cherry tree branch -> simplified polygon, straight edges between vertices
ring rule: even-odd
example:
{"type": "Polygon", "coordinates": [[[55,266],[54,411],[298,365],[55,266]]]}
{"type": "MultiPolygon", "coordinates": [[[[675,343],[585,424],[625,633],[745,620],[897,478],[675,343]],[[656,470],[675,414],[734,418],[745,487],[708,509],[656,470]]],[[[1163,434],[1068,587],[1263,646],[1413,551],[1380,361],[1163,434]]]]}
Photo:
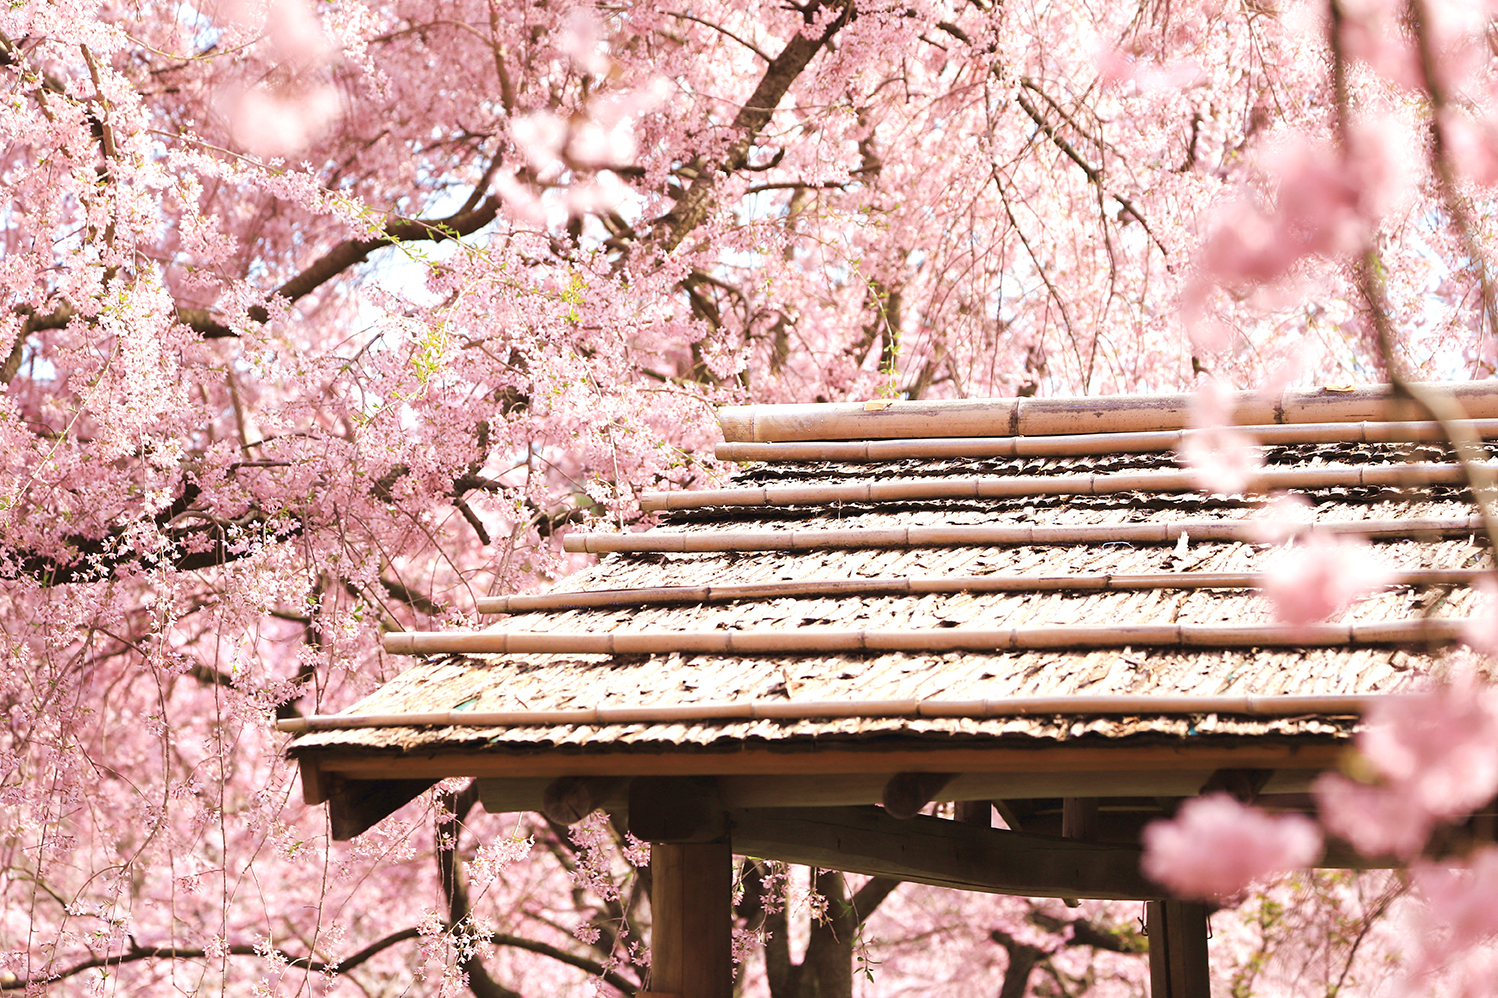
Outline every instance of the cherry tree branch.
{"type": "Polygon", "coordinates": [[[1038,95],[1054,108],[1055,104],[1033,80],[1023,79],[1015,93],[1015,100],[1058,150],[1080,168],[1087,178],[1100,192],[1118,203],[1124,214],[1138,222],[1162,254],[1169,256],[1168,250],[1155,234],[1136,205],[1129,198],[1108,189],[1102,170],[1093,164],[1076,149],[1025,95],[1024,90],[1028,89],[1038,95]]]}
{"type": "MultiPolygon", "coordinates": [[[[477,783],[472,781],[465,789],[455,794],[444,794],[439,803],[436,831],[436,856],[441,884],[449,905],[449,925],[459,927],[472,926],[472,915],[465,872],[457,860],[457,846],[463,820],[478,802],[477,783]]],[[[477,951],[461,959],[461,968],[466,976],[469,988],[477,998],[520,998],[520,994],[497,982],[489,973],[477,951]]]]}
{"type": "MultiPolygon", "coordinates": [[[[1494,505],[1495,477],[1487,464],[1487,453],[1482,441],[1465,422],[1467,416],[1458,403],[1431,394],[1405,377],[1396,349],[1397,336],[1389,314],[1389,304],[1381,276],[1383,266],[1372,236],[1356,266],[1358,289],[1370,313],[1376,347],[1394,393],[1405,398],[1437,424],[1453,449],[1473,497],[1482,525],[1482,535],[1491,553],[1498,557],[1498,511],[1494,505]]],[[[1348,59],[1342,39],[1347,15],[1341,0],[1331,0],[1329,41],[1331,46],[1336,118],[1335,123],[1344,156],[1348,155],[1348,136],[1351,125],[1352,109],[1347,72],[1348,59]]],[[[1422,51],[1422,69],[1430,86],[1437,85],[1433,57],[1429,57],[1428,27],[1419,0],[1412,0],[1412,24],[1422,51]]],[[[1442,186],[1455,181],[1451,173],[1439,174],[1442,186]]],[[[1433,104],[1439,100],[1439,88],[1431,92],[1433,104]]],[[[1454,188],[1447,192],[1447,202],[1455,198],[1454,188]]],[[[1483,266],[1480,256],[1474,263],[1483,266]]]]}
{"type": "MultiPolygon", "coordinates": [[[[1055,953],[1067,947],[1086,946],[1122,954],[1137,954],[1145,951],[1139,939],[1102,930],[1086,919],[1065,920],[1032,909],[1026,919],[1041,929],[1058,934],[1069,928],[1071,933],[1049,950],[1019,940],[1001,928],[990,931],[990,939],[1006,950],[1009,960],[999,994],[1000,998],[1020,998],[1027,993],[1030,976],[1037,965],[1046,964],[1055,953]]],[[[1053,966],[1048,968],[1053,975],[1059,976],[1053,966]]]]}
{"type": "MultiPolygon", "coordinates": [[[[280,541],[300,535],[305,527],[300,518],[275,521],[262,510],[253,509],[231,521],[214,520],[203,525],[163,529],[160,533],[177,553],[165,557],[161,561],[179,571],[193,571],[222,565],[251,556],[259,547],[244,540],[260,533],[280,541]]],[[[118,567],[142,563],[144,555],[129,545],[130,525],[110,530],[101,537],[73,534],[62,537],[60,542],[72,557],[23,550],[11,552],[15,565],[14,574],[29,577],[47,587],[109,578],[118,567]]],[[[155,518],[159,526],[173,518],[163,513],[155,518]]]]}
{"type": "Polygon", "coordinates": [[[798,32],[766,69],[755,90],[734,118],[730,127],[740,135],[718,164],[701,171],[670,212],[660,220],[667,226],[659,248],[667,254],[675,249],[695,227],[705,220],[711,208],[711,196],[719,174],[732,174],[747,165],[750,150],[791,86],[814,57],[856,14],[854,0],[814,0],[800,9],[809,24],[824,10],[838,11],[819,36],[810,37],[798,32]]]}
{"type": "MultiPolygon", "coordinates": [[[[123,965],[148,960],[188,960],[209,958],[209,954],[204,948],[188,947],[144,947],[132,944],[129,949],[119,954],[97,957],[82,961],[56,972],[23,978],[0,979],[0,991],[26,990],[66,979],[90,970],[123,965]]],[[[421,936],[421,928],[409,927],[389,934],[342,960],[327,962],[305,957],[295,957],[282,949],[245,944],[235,944],[224,948],[223,953],[232,956],[251,956],[282,961],[288,969],[302,969],[314,973],[342,974],[351,970],[394,945],[421,936]]]]}
{"type": "Polygon", "coordinates": [[[545,956],[590,974],[601,979],[625,995],[634,995],[640,987],[615,971],[606,968],[602,963],[539,941],[503,933],[494,933],[484,938],[491,944],[510,947],[545,956]]]}
{"type": "Polygon", "coordinates": [[[862,885],[852,898],[850,904],[856,922],[861,925],[868,919],[879,905],[889,897],[904,882],[894,878],[875,876],[862,885]]]}
{"type": "MultiPolygon", "coordinates": [[[[250,956],[283,961],[288,969],[299,969],[318,974],[346,974],[390,947],[420,937],[423,929],[412,926],[388,934],[347,957],[334,961],[322,961],[307,957],[296,957],[284,950],[245,944],[227,946],[222,952],[231,956],[250,956]]],[[[84,960],[56,972],[24,978],[0,979],[0,991],[22,991],[34,986],[42,986],[67,979],[90,970],[124,965],[149,960],[189,960],[210,958],[206,949],[191,947],[144,947],[133,945],[123,953],[84,960]]],[[[484,938],[493,945],[519,949],[548,957],[602,979],[626,995],[634,995],[639,986],[599,963],[542,942],[504,933],[494,933],[484,938]]]]}
{"type": "Polygon", "coordinates": [[[774,63],[773,59],[761,49],[749,41],[732,32],[720,25],[685,12],[670,12],[672,16],[678,19],[694,22],[709,28],[740,44],[767,63],[774,63]]]}
{"type": "MultiPolygon", "coordinates": [[[[1460,194],[1457,169],[1447,136],[1445,116],[1450,104],[1438,67],[1439,55],[1430,36],[1428,7],[1424,0],[1410,0],[1406,21],[1413,26],[1422,80],[1429,97],[1433,113],[1429,117],[1429,132],[1432,142],[1432,160],[1444,206],[1459,237],[1464,251],[1477,273],[1484,324],[1495,348],[1498,349],[1498,292],[1478,232],[1478,228],[1468,203],[1460,194]]],[[[1482,364],[1480,348],[1477,363],[1482,364]]]]}
{"type": "MultiPolygon", "coordinates": [[[[376,250],[401,243],[422,242],[440,242],[470,235],[492,222],[497,215],[501,202],[497,195],[490,195],[475,207],[441,219],[397,219],[391,222],[377,235],[361,239],[348,239],[334,246],[306,268],[273,291],[270,297],[284,299],[287,304],[294,303],[314,291],[346,270],[363,262],[376,250]]],[[[204,309],[179,308],[177,314],[180,321],[209,339],[238,337],[238,333],[204,309]]],[[[251,320],[262,324],[270,320],[270,311],[266,306],[258,305],[247,310],[251,320]]]]}
{"type": "MultiPolygon", "coordinates": [[[[33,332],[65,327],[75,314],[75,310],[69,303],[63,303],[49,313],[37,314],[31,306],[20,306],[16,311],[24,317],[22,326],[7,356],[0,364],[0,385],[8,385],[19,371],[25,344],[33,332]]],[[[5,50],[0,46],[0,54],[5,50]]]]}

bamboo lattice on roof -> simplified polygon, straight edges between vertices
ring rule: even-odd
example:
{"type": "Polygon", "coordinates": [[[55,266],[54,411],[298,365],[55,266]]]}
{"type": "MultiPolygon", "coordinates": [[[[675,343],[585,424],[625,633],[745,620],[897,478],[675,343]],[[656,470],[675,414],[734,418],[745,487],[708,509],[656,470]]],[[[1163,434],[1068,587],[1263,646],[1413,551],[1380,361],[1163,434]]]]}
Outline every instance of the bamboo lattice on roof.
{"type": "MultiPolygon", "coordinates": [[[[874,462],[921,458],[1060,457],[1173,451],[1192,438],[1215,432],[1203,428],[1120,433],[1061,434],[1048,436],[945,437],[835,441],[824,440],[769,442],[726,441],[715,446],[716,458],[732,462],[874,462]]],[[[1438,442],[1445,440],[1441,426],[1429,421],[1288,424],[1242,426],[1237,429],[1261,446],[1315,443],[1438,442]]],[[[1467,422],[1473,435],[1485,440],[1498,436],[1498,419],[1481,419],[1467,422]]]]}
{"type": "MultiPolygon", "coordinates": [[[[1255,572],[1209,572],[1194,571],[1132,574],[998,574],[919,578],[808,579],[803,581],[737,585],[673,586],[577,591],[477,599],[475,609],[484,614],[522,613],[550,610],[804,598],[1004,592],[1081,592],[1162,589],[1252,589],[1264,586],[1265,575],[1255,572]]],[[[1482,569],[1414,570],[1391,572],[1388,586],[1471,585],[1489,573],[1482,569]]]]}
{"type": "MultiPolygon", "coordinates": [[[[718,420],[726,442],[750,442],[943,437],[1036,436],[1102,432],[1117,433],[1172,431],[1191,427],[1194,415],[1192,394],[1070,397],[934,401],[884,400],[860,403],[724,407],[718,420]]],[[[1276,399],[1249,392],[1236,392],[1230,405],[1234,423],[1246,425],[1416,420],[1420,414],[1413,406],[1396,399],[1387,385],[1350,389],[1288,389],[1276,399]]],[[[1498,419],[1498,396],[1486,382],[1421,385],[1432,396],[1456,402],[1470,419],[1498,419]]]]}
{"type": "MultiPolygon", "coordinates": [[[[511,614],[503,628],[390,635],[390,652],[422,656],[411,669],[349,713],[321,720],[295,744],[313,752],[567,751],[589,759],[622,750],[703,751],[762,744],[811,753],[872,738],[933,750],[943,745],[1060,744],[1084,737],[1120,744],[1136,738],[1347,739],[1369,697],[1407,692],[1479,605],[1471,584],[1491,570],[1460,474],[1432,447],[1398,448],[1439,439],[1430,422],[1404,421],[1383,390],[1315,391],[1269,401],[1239,396],[1237,418],[1259,424],[1245,431],[1274,450],[1260,487],[1295,488],[1311,499],[1310,523],[1286,530],[1291,548],[1317,534],[1379,541],[1369,553],[1391,571],[1389,586],[1329,622],[1296,629],[1277,624],[1258,588],[1284,551],[1267,544],[1266,527],[1240,501],[1204,499],[1162,453],[1190,438],[1186,396],[725,410],[726,457],[783,462],[850,461],[865,467],[763,465],[723,491],[652,496],[664,525],[641,533],[567,535],[564,547],[606,556],[552,593],[481,600],[481,611],[511,614]],[[1385,491],[1445,482],[1430,493],[1385,491]],[[1127,713],[1146,701],[1158,707],[1154,715],[1127,713]]],[[[1467,408],[1475,434],[1498,434],[1498,392],[1492,385],[1439,387],[1467,408]]]]}
{"type": "MultiPolygon", "coordinates": [[[[989,526],[864,528],[798,530],[788,529],[683,532],[653,531],[631,534],[570,534],[564,538],[564,551],[588,553],[633,552],[684,552],[806,550],[850,548],[906,548],[960,546],[1065,545],[1096,543],[1175,544],[1185,534],[1189,539],[1254,543],[1264,541],[1266,525],[1250,521],[1183,520],[1170,522],[1063,525],[1010,524],[989,526]]],[[[1474,516],[1454,519],[1365,520],[1317,524],[1294,531],[1301,534],[1314,532],[1362,537],[1371,540],[1462,537],[1481,531],[1481,520],[1474,516]]]]}

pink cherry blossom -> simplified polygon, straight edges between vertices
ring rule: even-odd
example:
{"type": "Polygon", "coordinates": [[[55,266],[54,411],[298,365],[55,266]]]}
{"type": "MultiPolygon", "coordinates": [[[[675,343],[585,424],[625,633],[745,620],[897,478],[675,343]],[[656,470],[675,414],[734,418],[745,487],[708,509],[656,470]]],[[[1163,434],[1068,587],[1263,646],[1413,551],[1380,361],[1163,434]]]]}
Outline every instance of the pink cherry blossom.
{"type": "Polygon", "coordinates": [[[296,69],[303,70],[312,68],[326,60],[331,51],[331,46],[307,0],[273,0],[268,7],[266,18],[266,33],[279,56],[296,69]]]}
{"type": "Polygon", "coordinates": [[[557,45],[581,71],[597,76],[604,76],[609,70],[611,63],[608,57],[601,51],[605,38],[604,27],[594,11],[578,5],[565,14],[557,45]]]}
{"type": "Polygon", "coordinates": [[[1468,676],[1418,697],[1384,699],[1368,716],[1358,742],[1360,751],[1391,782],[1409,787],[1412,798],[1430,814],[1444,818],[1458,817],[1491,800],[1498,791],[1498,696],[1468,676]]]}
{"type": "Polygon", "coordinates": [[[1358,738],[1358,749],[1377,774],[1377,782],[1362,784],[1337,774],[1327,774],[1318,779],[1316,790],[1325,827],[1368,855],[1416,855],[1437,822],[1459,817],[1490,801],[1498,791],[1498,704],[1493,693],[1468,675],[1431,693],[1380,700],[1369,714],[1358,738]]]}
{"type": "Polygon", "coordinates": [[[281,92],[257,88],[244,91],[227,103],[234,139],[246,149],[264,158],[287,156],[305,150],[336,118],[340,110],[337,92],[332,87],[317,87],[308,91],[281,92]]]}
{"type": "Polygon", "coordinates": [[[1253,521],[1257,530],[1257,539],[1260,544],[1275,545],[1282,544],[1303,533],[1314,521],[1314,508],[1304,496],[1294,493],[1275,494],[1258,512],[1253,521]]]}
{"type": "Polygon", "coordinates": [[[1411,799],[1402,786],[1366,785],[1336,773],[1326,773],[1317,778],[1314,788],[1320,810],[1321,820],[1327,831],[1345,840],[1363,855],[1406,857],[1416,855],[1423,846],[1435,824],[1433,816],[1411,799]]]}
{"type": "Polygon", "coordinates": [[[1475,184],[1488,187],[1498,181],[1498,125],[1490,117],[1478,118],[1468,113],[1449,109],[1441,116],[1440,125],[1444,141],[1449,144],[1451,160],[1462,173],[1475,184]]]}
{"type": "Polygon", "coordinates": [[[1329,619],[1345,610],[1360,598],[1387,585],[1393,573],[1374,553],[1370,545],[1357,539],[1331,537],[1323,534],[1314,534],[1277,553],[1264,570],[1261,591],[1270,603],[1278,620],[1296,627],[1329,619]]]}
{"type": "Polygon", "coordinates": [[[1233,419],[1231,390],[1214,379],[1206,379],[1193,399],[1192,429],[1187,433],[1178,449],[1178,458],[1190,470],[1198,488],[1212,494],[1238,495],[1248,490],[1262,467],[1260,450],[1251,438],[1231,426],[1233,419]]]}
{"type": "Polygon", "coordinates": [[[511,125],[511,133],[517,145],[533,169],[539,173],[545,173],[557,162],[566,141],[568,124],[557,115],[549,112],[537,112],[514,119],[511,125]]]}
{"type": "MultiPolygon", "coordinates": [[[[715,481],[713,407],[726,403],[1189,391],[1206,368],[1221,386],[1270,384],[1288,356],[1305,352],[1302,386],[1383,369],[1356,265],[1374,249],[1399,359],[1412,379],[1490,374],[1498,357],[1479,310],[1488,219],[1469,245],[1448,215],[1474,191],[1446,191],[1431,159],[1435,121],[1463,185],[1489,179],[1495,98],[1487,3],[1343,2],[1348,114],[1339,117],[1326,6],[1200,3],[1137,6],[1008,0],[1002,4],[806,4],[525,4],[510,0],[234,0],[205,4],[31,0],[0,6],[0,185],[0,709],[0,792],[9,852],[0,880],[0,984],[19,993],[315,992],[455,994],[486,970],[499,986],[540,996],[616,986],[547,956],[481,941],[511,931],[609,967],[636,991],[649,954],[636,934],[569,933],[630,893],[626,860],[606,827],[577,844],[528,819],[469,812],[460,824],[439,819],[453,785],[419,799],[351,843],[329,841],[325,810],[304,808],[272,716],[349,706],[401,667],[380,652],[381,632],[472,620],[475,596],[543,586],[588,560],[559,551],[558,535],[596,514],[631,530],[639,491],[715,481]],[[437,855],[470,876],[470,917],[451,916],[437,855]],[[301,959],[333,960],[397,939],[346,975],[307,974],[301,959]],[[100,965],[139,942],[208,956],[100,965]],[[1415,58],[1422,31],[1437,53],[1438,108],[1415,58]]],[[[1069,918],[1121,928],[1133,910],[929,892],[907,884],[837,943],[865,941],[881,990],[1001,994],[1007,967],[995,928],[1102,997],[1143,991],[1141,959],[1073,944],[1069,918]]],[[[1432,829],[1486,789],[1482,724],[1437,705],[1446,732],[1370,736],[1369,754],[1396,773],[1323,790],[1324,819],[1361,847],[1413,856],[1432,829]]],[[[1255,456],[1224,409],[1199,421],[1182,458],[1213,492],[1251,488],[1255,456]]],[[[765,881],[833,919],[832,877],[776,870],[765,881]]],[[[1386,967],[1399,948],[1382,929],[1358,953],[1358,967],[1386,967]]],[[[1323,611],[1343,605],[1348,565],[1311,586],[1323,611]]],[[[1296,944],[1278,943],[1298,986],[1325,995],[1296,944]]],[[[768,994],[763,951],[745,964],[744,995],[768,994]]],[[[1218,946],[1219,960],[1244,968],[1257,950],[1218,946]]]]}
{"type": "Polygon", "coordinates": [[[1179,449],[1179,457],[1192,473],[1195,483],[1200,490],[1211,494],[1238,495],[1248,491],[1263,466],[1260,450],[1253,440],[1242,432],[1219,426],[1194,431],[1186,437],[1179,449]]]}
{"type": "Polygon", "coordinates": [[[1421,862],[1411,866],[1412,882],[1428,904],[1426,931],[1420,939],[1423,958],[1427,965],[1437,964],[1464,950],[1489,941],[1498,935],[1498,848],[1490,845],[1479,850],[1464,864],[1421,862]]]}
{"type": "Polygon", "coordinates": [[[1321,855],[1322,838],[1314,823],[1300,815],[1271,816],[1221,793],[1188,800],[1173,820],[1152,823],[1144,833],[1145,854],[1142,863],[1145,873],[1182,897],[1225,898],[1237,895],[1255,881],[1310,865],[1321,855]]]}
{"type": "MultiPolygon", "coordinates": [[[[1216,228],[1205,238],[1199,259],[1203,281],[1241,290],[1282,281],[1307,258],[1331,257],[1355,251],[1382,217],[1404,198],[1410,183],[1408,171],[1396,152],[1414,140],[1392,117],[1364,120],[1348,138],[1350,149],[1345,152],[1304,135],[1285,136],[1262,159],[1269,195],[1248,191],[1220,211],[1216,228]]],[[[1195,290],[1187,301],[1199,302],[1204,292],[1195,290]]]]}
{"type": "Polygon", "coordinates": [[[1490,577],[1484,577],[1473,587],[1481,596],[1478,606],[1465,625],[1463,639],[1471,648],[1488,655],[1498,654],[1498,584],[1490,577]]]}

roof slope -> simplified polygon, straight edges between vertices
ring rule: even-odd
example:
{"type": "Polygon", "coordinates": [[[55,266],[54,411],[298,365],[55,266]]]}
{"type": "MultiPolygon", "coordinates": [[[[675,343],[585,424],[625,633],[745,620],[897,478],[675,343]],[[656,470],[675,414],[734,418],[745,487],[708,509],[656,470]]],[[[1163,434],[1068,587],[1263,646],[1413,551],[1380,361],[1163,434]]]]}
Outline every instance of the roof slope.
{"type": "MultiPolygon", "coordinates": [[[[724,454],[757,458],[720,495],[646,498],[660,522],[645,533],[572,535],[568,549],[613,551],[545,596],[489,601],[505,613],[483,639],[452,635],[406,640],[406,648],[509,646],[529,653],[430,654],[339,719],[315,720],[290,750],[297,756],[546,753],[722,753],[757,745],[790,754],[853,747],[946,748],[1261,742],[1336,745],[1354,730],[1357,712],[1332,703],[1258,709],[1246,697],[1391,693],[1412,687],[1475,605],[1470,573],[1491,563],[1475,533],[1471,498],[1433,426],[1363,421],[1399,415],[1374,391],[1300,392],[1270,405],[1241,400],[1240,417],[1269,424],[1244,430],[1265,440],[1260,485],[1297,492],[1312,503],[1312,522],[1288,543],[1266,544],[1260,501],[1195,492],[1173,456],[1186,406],[1179,396],[1106,400],[1001,400],[960,402],[960,422],[920,403],[829,408],[837,418],[821,422],[808,406],[728,412],[725,429],[760,442],[724,445],[724,454]],[[1253,584],[1292,545],[1325,530],[1370,537],[1377,559],[1401,579],[1321,626],[1294,631],[1278,625],[1253,584]],[[956,440],[890,438],[894,432],[1006,432],[1018,426],[1042,431],[956,440]],[[765,442],[778,433],[787,438],[852,440],[834,447],[765,442]],[[1020,712],[1025,698],[1081,697],[1020,712]],[[1062,436],[1082,422],[1103,432],[1062,436]],[[1164,697],[1204,697],[1198,709],[1164,697]]],[[[1498,390],[1486,384],[1451,387],[1485,436],[1498,433],[1498,390]]]]}

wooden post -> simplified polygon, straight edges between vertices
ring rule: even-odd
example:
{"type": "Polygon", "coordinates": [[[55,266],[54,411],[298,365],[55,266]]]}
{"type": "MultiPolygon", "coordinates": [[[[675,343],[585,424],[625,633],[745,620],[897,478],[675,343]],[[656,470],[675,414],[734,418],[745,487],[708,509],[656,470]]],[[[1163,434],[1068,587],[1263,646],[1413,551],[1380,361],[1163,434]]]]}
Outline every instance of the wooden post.
{"type": "Polygon", "coordinates": [[[731,998],[733,991],[733,968],[731,950],[733,855],[728,841],[689,844],[651,843],[652,950],[649,989],[638,998],[731,998]]]}
{"type": "Polygon", "coordinates": [[[1151,981],[1150,998],[1211,998],[1207,954],[1207,910],[1205,904],[1198,902],[1168,901],[1150,901],[1146,907],[1151,981]]]}
{"type": "Polygon", "coordinates": [[[1064,798],[1063,803],[1063,837],[1088,842],[1096,841],[1099,821],[1098,798],[1064,798]]]}

